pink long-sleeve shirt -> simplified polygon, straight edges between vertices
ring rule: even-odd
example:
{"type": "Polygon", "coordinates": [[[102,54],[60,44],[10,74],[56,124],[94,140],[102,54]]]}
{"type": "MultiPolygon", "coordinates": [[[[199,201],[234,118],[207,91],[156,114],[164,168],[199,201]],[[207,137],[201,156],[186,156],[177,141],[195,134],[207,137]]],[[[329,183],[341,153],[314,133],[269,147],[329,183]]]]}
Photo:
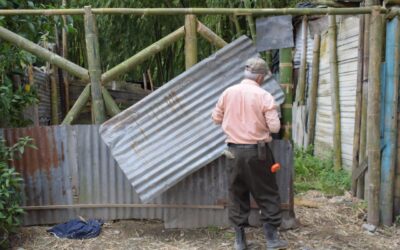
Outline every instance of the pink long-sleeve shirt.
{"type": "Polygon", "coordinates": [[[227,136],[226,143],[245,144],[257,144],[258,140],[268,142],[272,140],[270,133],[277,133],[280,129],[280,122],[277,110],[277,106],[272,95],[260,87],[257,82],[245,78],[241,83],[227,88],[220,97],[213,111],[212,116],[213,121],[217,124],[222,124],[222,128],[227,136]]]}

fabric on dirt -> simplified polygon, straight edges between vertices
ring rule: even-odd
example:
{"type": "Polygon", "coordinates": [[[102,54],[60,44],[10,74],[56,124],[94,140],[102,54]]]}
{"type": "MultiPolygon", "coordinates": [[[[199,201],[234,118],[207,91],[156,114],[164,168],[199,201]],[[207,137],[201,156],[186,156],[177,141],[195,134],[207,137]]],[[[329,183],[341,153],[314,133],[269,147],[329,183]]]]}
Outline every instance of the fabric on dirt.
{"type": "Polygon", "coordinates": [[[77,219],[74,219],[69,221],[62,224],[59,224],[46,231],[59,238],[78,239],[87,239],[96,237],[100,234],[101,230],[101,226],[103,225],[103,221],[99,220],[89,220],[85,221],[77,219]]]}

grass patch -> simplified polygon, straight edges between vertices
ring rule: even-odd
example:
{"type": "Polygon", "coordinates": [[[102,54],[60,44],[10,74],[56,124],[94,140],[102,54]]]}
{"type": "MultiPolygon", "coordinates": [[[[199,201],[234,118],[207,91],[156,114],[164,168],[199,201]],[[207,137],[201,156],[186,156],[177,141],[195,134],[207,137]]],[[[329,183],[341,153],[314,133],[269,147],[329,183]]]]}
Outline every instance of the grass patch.
{"type": "Polygon", "coordinates": [[[318,190],[328,195],[342,195],[345,191],[350,189],[351,181],[350,173],[344,170],[335,171],[333,165],[333,158],[332,153],[323,158],[318,158],[312,154],[314,148],[310,147],[304,149],[299,147],[295,147],[295,157],[294,161],[295,169],[295,177],[294,188],[296,193],[304,192],[310,190],[318,190]]]}

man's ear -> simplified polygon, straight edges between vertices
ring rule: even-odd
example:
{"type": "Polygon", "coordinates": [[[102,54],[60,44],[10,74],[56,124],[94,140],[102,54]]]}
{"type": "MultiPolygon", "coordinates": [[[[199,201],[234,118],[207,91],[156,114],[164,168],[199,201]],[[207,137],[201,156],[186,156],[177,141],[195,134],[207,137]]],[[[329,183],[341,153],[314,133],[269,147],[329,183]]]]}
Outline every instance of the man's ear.
{"type": "Polygon", "coordinates": [[[257,82],[261,85],[263,83],[264,79],[265,76],[263,75],[258,75],[257,80],[257,82]]]}

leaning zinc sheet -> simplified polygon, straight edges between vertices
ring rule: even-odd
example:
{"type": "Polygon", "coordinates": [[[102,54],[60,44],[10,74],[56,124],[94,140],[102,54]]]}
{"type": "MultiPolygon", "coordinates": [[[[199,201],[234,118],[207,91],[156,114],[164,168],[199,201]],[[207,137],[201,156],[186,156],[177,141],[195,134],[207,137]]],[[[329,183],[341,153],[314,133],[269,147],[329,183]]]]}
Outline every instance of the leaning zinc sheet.
{"type": "MultiPolygon", "coordinates": [[[[223,48],[216,53],[192,67],[134,105],[103,124],[100,128],[100,133],[103,139],[110,149],[114,157],[143,202],[147,202],[173,186],[187,176],[219,157],[223,151],[225,137],[220,127],[212,123],[211,112],[223,90],[232,85],[239,83],[242,77],[246,59],[257,55],[256,49],[251,40],[243,36],[223,48]]],[[[283,93],[273,78],[268,78],[264,87],[270,89],[279,103],[283,103],[283,93]]]]}

